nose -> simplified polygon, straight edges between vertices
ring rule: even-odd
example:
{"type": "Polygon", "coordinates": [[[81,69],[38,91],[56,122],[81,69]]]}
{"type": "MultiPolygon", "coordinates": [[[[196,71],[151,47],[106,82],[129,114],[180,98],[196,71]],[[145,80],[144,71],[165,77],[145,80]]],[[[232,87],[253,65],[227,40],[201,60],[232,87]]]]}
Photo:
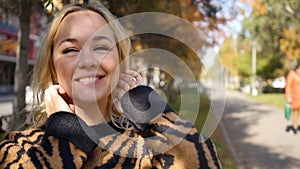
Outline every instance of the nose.
{"type": "Polygon", "coordinates": [[[98,63],[97,59],[93,56],[93,52],[86,50],[82,50],[79,55],[77,62],[77,64],[78,68],[85,69],[89,69],[97,67],[98,63]]]}

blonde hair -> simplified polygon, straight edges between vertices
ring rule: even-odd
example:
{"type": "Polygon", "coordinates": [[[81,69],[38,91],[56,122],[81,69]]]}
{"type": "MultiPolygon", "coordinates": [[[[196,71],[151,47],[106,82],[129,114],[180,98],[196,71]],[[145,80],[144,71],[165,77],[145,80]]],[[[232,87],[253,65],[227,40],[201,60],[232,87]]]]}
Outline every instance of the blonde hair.
{"type": "MultiPolygon", "coordinates": [[[[45,124],[47,118],[47,114],[45,110],[44,97],[45,90],[50,86],[57,83],[57,77],[52,58],[53,50],[53,40],[59,26],[63,20],[68,14],[79,11],[88,10],[94,11],[100,15],[108,22],[110,27],[113,31],[117,42],[117,46],[119,54],[119,59],[121,63],[124,60],[126,56],[128,56],[131,48],[131,44],[129,39],[123,27],[122,26],[111,13],[109,10],[99,3],[94,2],[87,4],[77,4],[69,5],[65,6],[62,10],[58,12],[49,24],[48,29],[46,30],[42,40],[42,43],[34,68],[32,80],[32,84],[34,97],[33,102],[34,123],[34,127],[39,127],[45,124]]],[[[111,99],[109,99],[109,106],[112,106],[111,99]]]]}

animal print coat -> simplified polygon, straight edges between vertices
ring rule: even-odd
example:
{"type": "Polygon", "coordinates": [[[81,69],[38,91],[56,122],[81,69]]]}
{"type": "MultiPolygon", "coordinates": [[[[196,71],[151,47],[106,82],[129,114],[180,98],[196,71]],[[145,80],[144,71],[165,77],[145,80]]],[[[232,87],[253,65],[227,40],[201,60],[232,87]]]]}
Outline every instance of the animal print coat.
{"type": "Polygon", "coordinates": [[[49,117],[45,126],[40,128],[34,128],[23,131],[10,132],[0,145],[0,168],[14,168],[18,169],[49,168],[55,169],[96,168],[117,168],[148,169],[152,168],[163,169],[178,169],[187,168],[191,169],[200,168],[222,168],[216,150],[215,146],[211,140],[199,134],[190,122],[179,119],[167,103],[155,92],[151,88],[144,86],[140,86],[131,90],[124,95],[121,102],[126,117],[133,126],[131,130],[122,130],[116,127],[110,122],[93,126],[87,126],[86,123],[75,115],[67,112],[57,112],[49,117]],[[158,110],[164,106],[163,111],[158,110]]]}

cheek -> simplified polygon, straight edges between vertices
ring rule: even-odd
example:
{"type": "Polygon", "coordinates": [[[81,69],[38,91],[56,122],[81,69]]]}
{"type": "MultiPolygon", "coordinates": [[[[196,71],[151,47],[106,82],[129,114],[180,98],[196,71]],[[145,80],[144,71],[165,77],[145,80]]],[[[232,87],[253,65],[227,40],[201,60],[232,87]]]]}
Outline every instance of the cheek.
{"type": "Polygon", "coordinates": [[[118,81],[119,77],[119,59],[118,55],[108,55],[101,63],[101,68],[108,74],[109,78],[109,82],[111,85],[111,89],[114,89],[118,81]]]}
{"type": "Polygon", "coordinates": [[[69,96],[72,96],[72,79],[73,75],[74,65],[72,62],[62,61],[56,61],[54,64],[54,65],[56,72],[59,85],[66,91],[69,96]]]}
{"type": "Polygon", "coordinates": [[[109,74],[110,74],[110,75],[115,73],[118,68],[119,64],[119,56],[116,54],[114,54],[115,52],[111,54],[106,56],[101,63],[101,67],[109,74]]]}

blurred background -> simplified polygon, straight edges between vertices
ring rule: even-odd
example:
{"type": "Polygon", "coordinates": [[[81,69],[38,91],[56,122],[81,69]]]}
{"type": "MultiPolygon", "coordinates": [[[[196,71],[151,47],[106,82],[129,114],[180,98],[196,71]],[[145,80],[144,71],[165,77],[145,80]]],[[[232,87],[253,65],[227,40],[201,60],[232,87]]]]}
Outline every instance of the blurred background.
{"type": "MultiPolygon", "coordinates": [[[[133,52],[149,48],[157,48],[169,51],[176,55],[188,66],[197,82],[186,81],[183,77],[174,77],[155,65],[148,65],[149,69],[143,73],[146,84],[160,91],[176,110],[180,110],[181,100],[179,88],[190,88],[192,92],[197,91],[201,104],[195,124],[200,131],[205,123],[211,104],[210,98],[211,88],[209,81],[211,77],[209,73],[214,67],[207,68],[208,61],[212,66],[216,60],[221,61],[222,65],[222,75],[224,79],[224,84],[227,90],[237,91],[273,105],[280,107],[285,101],[283,97],[285,86],[285,76],[300,58],[300,0],[294,0],[164,0],[100,0],[117,18],[141,12],[161,12],[175,15],[186,20],[198,29],[202,38],[198,43],[197,52],[176,38],[154,34],[144,34],[132,36],[133,52]],[[213,50],[217,55],[208,55],[208,50],[213,50]],[[268,102],[269,97],[273,99],[268,102]]],[[[54,14],[65,5],[72,3],[89,3],[89,0],[0,0],[0,115],[1,133],[30,126],[32,121],[31,109],[32,93],[30,85],[31,74],[40,45],[41,36],[54,14]]],[[[218,127],[212,136],[216,141],[224,168],[238,168],[237,163],[224,140],[224,134],[218,127]]],[[[136,57],[131,63],[131,67],[137,70],[144,65],[150,64],[147,59],[136,57]]],[[[171,23],[162,19],[156,26],[167,31],[174,31],[171,23]]],[[[190,34],[186,39],[191,39],[196,35],[190,34]]],[[[195,100],[191,99],[191,104],[198,104],[195,100]]],[[[130,28],[129,24],[124,26],[130,28]]],[[[185,32],[189,30],[179,30],[185,32]]]]}

